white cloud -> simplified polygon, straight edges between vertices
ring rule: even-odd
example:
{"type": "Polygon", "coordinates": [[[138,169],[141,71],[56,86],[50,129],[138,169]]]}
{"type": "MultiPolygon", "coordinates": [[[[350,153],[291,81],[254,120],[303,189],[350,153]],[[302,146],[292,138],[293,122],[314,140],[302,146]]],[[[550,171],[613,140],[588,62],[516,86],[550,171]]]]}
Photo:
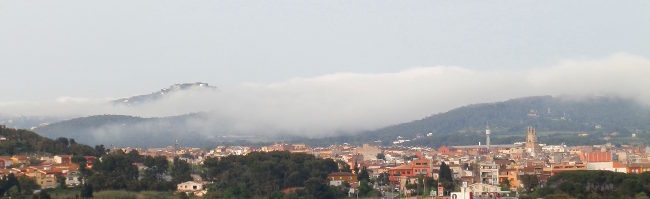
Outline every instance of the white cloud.
{"type": "Polygon", "coordinates": [[[192,126],[210,133],[210,128],[219,128],[232,132],[279,132],[303,135],[325,135],[337,132],[352,132],[376,128],[417,119],[468,104],[499,101],[519,97],[535,95],[561,95],[584,96],[602,95],[632,98],[650,106],[650,60],[629,54],[616,54],[605,58],[594,60],[567,60],[553,66],[521,71],[482,71],[450,66],[420,67],[394,73],[366,74],[342,73],[306,78],[295,78],[285,81],[267,84],[250,83],[229,87],[222,87],[216,92],[191,91],[173,94],[158,102],[136,107],[116,107],[105,103],[105,99],[62,98],[52,102],[0,103],[0,113],[27,115],[57,115],[70,116],[104,114],[124,114],[150,117],[175,115],[203,111],[212,112],[213,119],[192,122],[192,126]]]}

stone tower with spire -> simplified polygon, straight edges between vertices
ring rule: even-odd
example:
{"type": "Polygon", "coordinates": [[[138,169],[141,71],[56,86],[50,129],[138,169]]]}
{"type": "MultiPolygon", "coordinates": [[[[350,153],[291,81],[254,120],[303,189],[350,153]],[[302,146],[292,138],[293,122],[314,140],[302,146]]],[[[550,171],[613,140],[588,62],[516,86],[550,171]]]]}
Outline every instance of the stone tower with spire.
{"type": "Polygon", "coordinates": [[[535,156],[541,153],[541,148],[538,144],[538,139],[535,130],[536,129],[530,126],[528,128],[527,126],[527,131],[526,142],[525,146],[526,150],[531,156],[535,156]]]}

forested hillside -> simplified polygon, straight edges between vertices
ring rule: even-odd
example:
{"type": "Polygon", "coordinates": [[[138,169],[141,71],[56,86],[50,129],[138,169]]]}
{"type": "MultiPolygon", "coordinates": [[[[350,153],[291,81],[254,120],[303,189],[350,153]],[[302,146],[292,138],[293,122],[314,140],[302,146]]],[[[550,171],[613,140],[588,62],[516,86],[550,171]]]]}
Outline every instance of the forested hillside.
{"type": "Polygon", "coordinates": [[[514,99],[502,102],[470,105],[430,116],[422,119],[356,135],[312,140],[312,144],[325,143],[359,143],[379,140],[384,144],[390,144],[400,136],[404,139],[409,139],[408,145],[427,145],[431,146],[476,144],[485,140],[484,131],[488,122],[492,132],[492,142],[498,144],[524,140],[526,126],[532,126],[536,128],[542,142],[554,143],[583,144],[594,144],[606,142],[603,138],[609,136],[611,140],[616,140],[628,142],[648,142],[647,135],[650,129],[650,108],[630,100],[615,98],[599,97],[584,99],[570,99],[547,96],[514,99]],[[588,134],[584,137],[576,136],[584,132],[588,134]],[[617,132],[614,137],[609,135],[613,132],[617,132]],[[637,134],[635,138],[630,138],[633,133],[637,134]],[[427,138],[428,133],[433,135],[427,138]]]}
{"type": "MultiPolygon", "coordinates": [[[[101,115],[78,118],[64,121],[52,124],[35,129],[39,134],[50,138],[63,137],[70,137],[84,143],[120,146],[159,147],[173,145],[176,140],[179,140],[183,145],[200,146],[206,145],[206,142],[213,143],[217,141],[212,137],[208,137],[204,134],[200,134],[193,124],[201,120],[202,114],[189,114],[179,116],[156,118],[145,118],[122,115],[101,115]]],[[[219,134],[219,129],[214,129],[215,135],[219,134]]]]}
{"type": "Polygon", "coordinates": [[[10,155],[19,154],[40,153],[61,154],[84,155],[98,156],[102,155],[104,151],[104,147],[100,145],[93,148],[87,145],[77,143],[75,139],[60,138],[53,140],[43,137],[31,131],[11,128],[0,127],[0,136],[5,139],[0,140],[0,155],[10,155]]]}

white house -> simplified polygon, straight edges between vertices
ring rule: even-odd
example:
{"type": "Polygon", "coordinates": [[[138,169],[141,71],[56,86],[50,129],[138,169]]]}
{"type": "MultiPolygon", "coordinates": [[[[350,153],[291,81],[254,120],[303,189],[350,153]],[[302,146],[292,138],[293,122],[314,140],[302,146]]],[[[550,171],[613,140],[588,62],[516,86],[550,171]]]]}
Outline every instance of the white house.
{"type": "Polygon", "coordinates": [[[188,182],[184,182],[177,185],[177,191],[182,192],[191,192],[203,190],[203,183],[192,181],[186,181],[188,182]]]}
{"type": "Polygon", "coordinates": [[[177,185],[177,191],[180,192],[188,193],[192,193],[196,196],[201,196],[207,193],[207,190],[204,189],[205,187],[209,182],[201,181],[202,182],[192,181],[186,181],[188,182],[184,182],[177,185]]]}
{"type": "Polygon", "coordinates": [[[72,172],[68,172],[65,176],[65,183],[67,187],[74,187],[78,186],[83,182],[79,179],[81,179],[81,176],[79,172],[75,171],[70,171],[72,172]]]}

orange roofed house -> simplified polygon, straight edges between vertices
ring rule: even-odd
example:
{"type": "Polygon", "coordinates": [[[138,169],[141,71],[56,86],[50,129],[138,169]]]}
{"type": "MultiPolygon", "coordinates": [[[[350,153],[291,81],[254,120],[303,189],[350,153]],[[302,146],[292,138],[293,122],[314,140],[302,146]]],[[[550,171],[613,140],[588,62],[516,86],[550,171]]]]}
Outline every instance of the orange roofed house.
{"type": "Polygon", "coordinates": [[[428,160],[424,159],[418,159],[410,162],[411,163],[401,165],[396,167],[389,170],[389,179],[391,183],[398,182],[400,178],[405,177],[407,178],[416,177],[420,175],[431,176],[431,166],[428,160]]]}

